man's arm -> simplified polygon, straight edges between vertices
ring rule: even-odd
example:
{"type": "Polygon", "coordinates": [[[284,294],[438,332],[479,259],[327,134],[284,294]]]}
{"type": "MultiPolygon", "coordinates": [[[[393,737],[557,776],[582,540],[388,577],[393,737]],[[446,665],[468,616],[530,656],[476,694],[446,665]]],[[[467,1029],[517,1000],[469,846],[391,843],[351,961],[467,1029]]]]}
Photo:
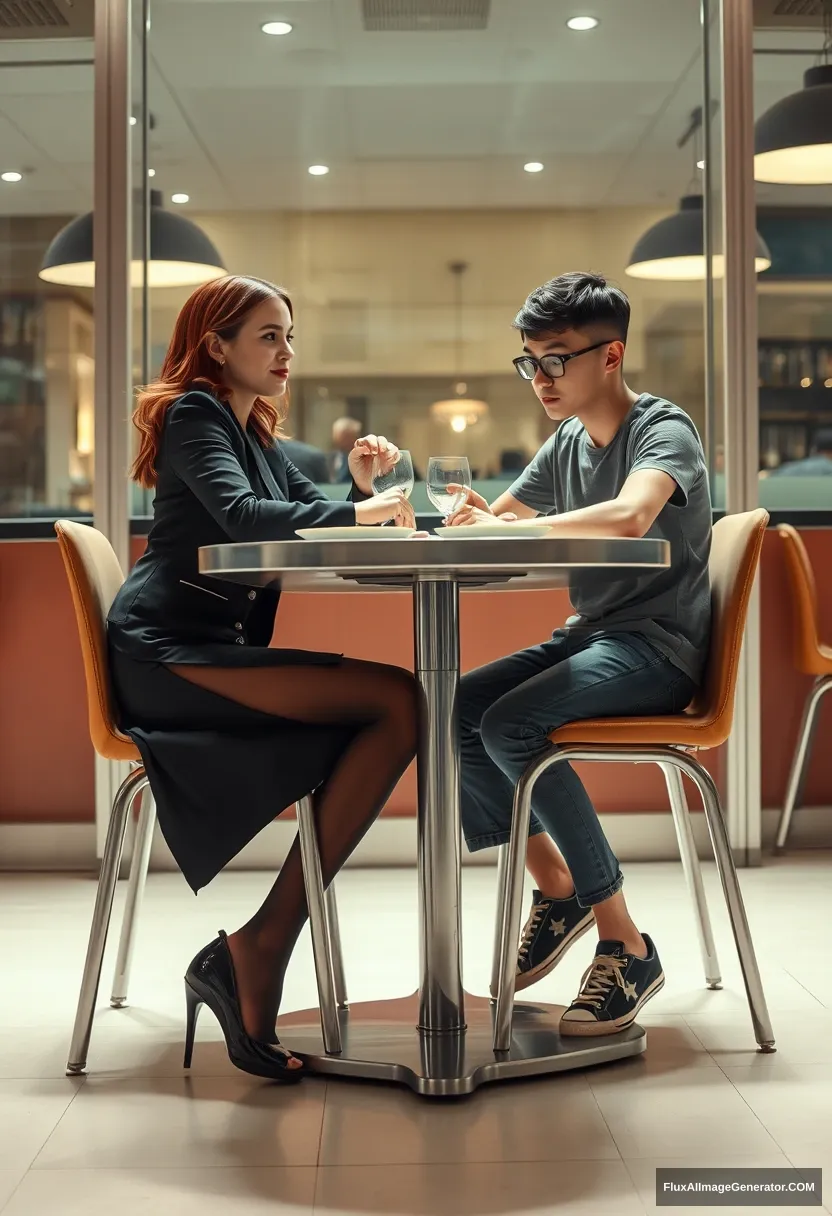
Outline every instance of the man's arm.
{"type": "MultiPolygon", "coordinates": [[[[644,537],[666,504],[677,490],[677,482],[667,473],[652,468],[632,472],[615,499],[572,511],[546,517],[554,535],[585,537],[644,537]]],[[[500,496],[490,508],[480,496],[469,490],[468,502],[454,513],[448,521],[453,527],[487,521],[511,512],[516,520],[506,520],[507,525],[529,519],[537,515],[535,510],[521,503],[507,492],[500,496]]]]}
{"type": "MultiPolygon", "coordinates": [[[[485,515],[498,516],[511,513],[516,519],[529,519],[534,517],[538,514],[537,510],[520,502],[507,491],[500,495],[490,507],[484,498],[472,489],[467,488],[465,502],[450,516],[449,520],[455,522],[458,516],[462,515],[466,516],[474,511],[478,511],[485,515]]],[[[448,491],[464,488],[450,485],[448,491]]]]}
{"type": "Polygon", "coordinates": [[[666,473],[652,468],[631,472],[615,499],[551,517],[551,526],[554,535],[586,537],[622,537],[641,538],[647,534],[661,511],[677,490],[677,482],[666,473]]]}
{"type": "Polygon", "coordinates": [[[490,507],[492,514],[498,516],[508,513],[512,514],[519,520],[527,520],[537,516],[537,510],[522,503],[512,495],[509,491],[505,491],[490,507]]]}

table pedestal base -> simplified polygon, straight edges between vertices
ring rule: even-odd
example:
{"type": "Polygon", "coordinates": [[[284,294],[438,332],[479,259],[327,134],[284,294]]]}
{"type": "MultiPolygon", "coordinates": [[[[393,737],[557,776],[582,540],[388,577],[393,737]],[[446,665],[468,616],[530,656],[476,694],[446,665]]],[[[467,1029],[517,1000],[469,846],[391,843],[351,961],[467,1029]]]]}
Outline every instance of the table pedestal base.
{"type": "Polygon", "coordinates": [[[283,1045],[304,1057],[310,1071],[322,1075],[400,1083],[427,1097],[454,1097],[470,1094],[483,1083],[528,1077],[588,1067],[639,1054],[646,1049],[646,1032],[636,1024],[620,1034],[594,1037],[562,1037],[557,1030],[563,1006],[520,1003],[514,1006],[512,1045],[509,1053],[493,1053],[493,1006],[489,1000],[465,995],[467,1029],[464,1033],[425,1034],[417,1030],[418,996],[355,1005],[339,1014],[343,1047],[340,1056],[324,1054],[317,1008],[280,1016],[277,1029],[283,1045]]]}

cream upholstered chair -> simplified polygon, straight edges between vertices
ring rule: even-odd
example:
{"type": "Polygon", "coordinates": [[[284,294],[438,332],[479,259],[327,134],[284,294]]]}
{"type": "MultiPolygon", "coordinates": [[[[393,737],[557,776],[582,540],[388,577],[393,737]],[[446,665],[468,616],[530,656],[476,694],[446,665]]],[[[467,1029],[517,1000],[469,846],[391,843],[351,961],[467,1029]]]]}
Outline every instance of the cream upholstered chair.
{"type": "MultiPolygon", "coordinates": [[[[111,1000],[113,1007],[125,1005],[138,915],[144,890],[156,816],[155,806],[137,747],[118,729],[109,676],[106,625],[107,613],[124,579],[122,569],[108,539],[94,528],[62,519],[54,525],[74,605],[85,671],[90,737],[98,756],[110,760],[128,762],[133,767],[116,794],[111,811],[67,1067],[69,1076],[85,1072],[104,954],[130,810],[136,800],[141,799],[111,1000]]],[[[333,886],[324,895],[311,799],[307,797],[296,804],[320,1002],[325,1050],[336,1054],[342,1049],[337,1009],[347,1004],[336,907],[333,886]]]]}
{"type": "Polygon", "coordinates": [[[712,624],[709,659],[704,682],[689,710],[680,715],[577,721],[552,733],[550,750],[527,768],[516,787],[510,843],[501,849],[498,912],[492,984],[496,997],[494,1049],[504,1051],[510,1047],[517,945],[532,794],[536,780],[553,765],[569,761],[657,763],[666,777],[683,866],[696,911],[707,984],[715,988],[721,986],[718,964],[682,778],[684,772],[700,792],[739,957],[757,1043],[762,1051],[774,1051],[774,1038],[717,788],[712,778],[694,753],[720,746],[728,739],[732,725],[738,668],[750,596],[759,563],[768,514],[760,509],[723,518],[714,527],[710,566],[712,597],[712,624]]]}
{"type": "Polygon", "coordinates": [[[780,525],[778,532],[783,541],[795,608],[794,654],[797,670],[814,678],[807,697],[787,785],[786,796],[776,835],[775,852],[784,852],[794,811],[800,805],[821,703],[825,695],[832,687],[832,648],[821,641],[820,635],[817,592],[813,570],[804,544],[798,532],[789,525],[780,525]]]}

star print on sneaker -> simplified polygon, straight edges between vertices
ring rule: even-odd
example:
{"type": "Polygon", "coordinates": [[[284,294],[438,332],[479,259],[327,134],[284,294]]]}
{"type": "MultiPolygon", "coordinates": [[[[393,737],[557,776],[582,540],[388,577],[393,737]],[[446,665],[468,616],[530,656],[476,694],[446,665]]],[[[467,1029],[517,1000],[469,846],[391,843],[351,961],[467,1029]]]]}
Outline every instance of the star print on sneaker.
{"type": "MultiPolygon", "coordinates": [[[[515,990],[521,990],[533,984],[550,973],[569,947],[594,924],[593,909],[580,907],[575,895],[567,899],[554,899],[545,897],[537,889],[533,893],[532,908],[522,933],[518,953],[515,983],[515,990]]],[[[496,992],[492,989],[491,995],[496,998],[496,992]]]]}
{"type": "Polygon", "coordinates": [[[643,1005],[664,986],[665,978],[655,946],[648,934],[642,934],[648,953],[645,959],[627,952],[620,941],[602,940],[598,944],[593,962],[583,976],[579,994],[562,1016],[559,1025],[559,1034],[582,1036],[611,1034],[622,1031],[632,1024],[643,1005]]]}

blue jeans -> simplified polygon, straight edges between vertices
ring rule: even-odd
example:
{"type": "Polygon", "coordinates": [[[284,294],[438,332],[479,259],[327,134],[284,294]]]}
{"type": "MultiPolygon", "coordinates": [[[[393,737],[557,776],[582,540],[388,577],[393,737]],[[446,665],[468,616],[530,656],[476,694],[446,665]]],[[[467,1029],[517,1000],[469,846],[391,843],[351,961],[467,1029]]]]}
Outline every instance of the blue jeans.
{"type": "MultiPolygon", "coordinates": [[[[462,829],[471,852],[509,841],[514,787],[529,763],[547,749],[549,732],[567,723],[588,718],[679,713],[692,701],[695,683],[638,634],[596,634],[580,637],[559,629],[548,642],[498,660],[465,675],[460,683],[459,712],[462,771],[462,829]]],[[[617,860],[606,839],[586,790],[570,765],[559,764],[540,777],[534,789],[530,835],[546,831],[558,845],[571,872],[580,905],[589,906],[603,901],[619,890],[623,881],[617,860]]]]}

